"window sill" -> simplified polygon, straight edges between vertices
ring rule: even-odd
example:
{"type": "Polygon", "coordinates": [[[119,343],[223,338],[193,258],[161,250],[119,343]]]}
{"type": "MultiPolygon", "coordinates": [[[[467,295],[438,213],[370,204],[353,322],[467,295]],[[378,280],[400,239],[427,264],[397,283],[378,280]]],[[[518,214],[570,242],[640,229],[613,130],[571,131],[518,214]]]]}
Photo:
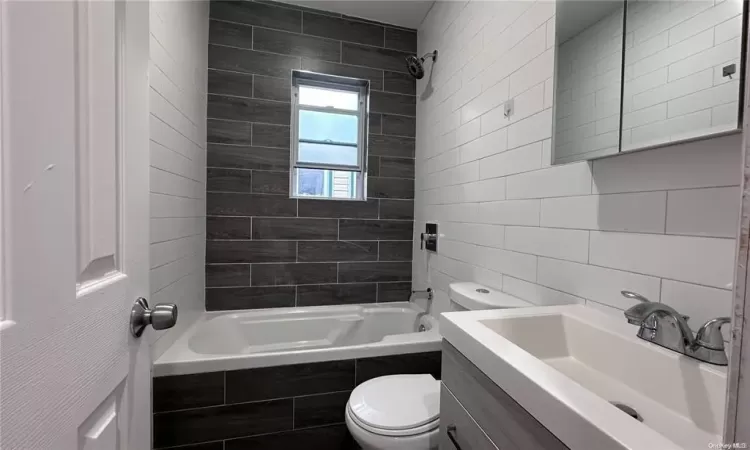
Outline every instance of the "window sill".
{"type": "Polygon", "coordinates": [[[354,199],[342,198],[330,198],[324,197],[302,196],[290,196],[291,199],[306,200],[334,201],[351,202],[365,202],[369,199],[356,198],[354,199]]]}

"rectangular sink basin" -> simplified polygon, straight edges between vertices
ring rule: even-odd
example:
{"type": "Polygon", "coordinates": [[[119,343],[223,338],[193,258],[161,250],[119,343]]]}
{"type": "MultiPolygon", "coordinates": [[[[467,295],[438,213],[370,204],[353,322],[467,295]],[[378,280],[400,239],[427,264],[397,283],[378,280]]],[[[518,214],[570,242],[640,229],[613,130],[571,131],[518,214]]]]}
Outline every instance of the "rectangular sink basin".
{"type": "Polygon", "coordinates": [[[444,337],[571,448],[590,448],[594,441],[598,448],[688,448],[709,448],[707,444],[721,442],[724,414],[726,375],[724,368],[705,364],[639,339],[635,335],[637,327],[582,305],[446,313],[441,320],[441,331],[444,337]]]}

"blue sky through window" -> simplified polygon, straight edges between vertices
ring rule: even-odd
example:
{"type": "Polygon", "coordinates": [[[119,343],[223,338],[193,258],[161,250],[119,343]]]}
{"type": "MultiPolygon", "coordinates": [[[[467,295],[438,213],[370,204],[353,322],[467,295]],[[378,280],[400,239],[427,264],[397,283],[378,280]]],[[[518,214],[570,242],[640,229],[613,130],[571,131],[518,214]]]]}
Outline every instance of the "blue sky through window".
{"type": "Polygon", "coordinates": [[[299,142],[299,161],[313,163],[342,165],[357,166],[358,148],[354,147],[335,145],[318,144],[299,142]]]}
{"type": "Polygon", "coordinates": [[[299,100],[301,105],[306,105],[322,107],[332,107],[338,109],[357,111],[358,105],[359,96],[357,92],[336,90],[337,89],[328,89],[320,87],[304,86],[300,86],[299,93],[299,100]]]}
{"type": "Polygon", "coordinates": [[[299,139],[304,140],[329,141],[343,143],[348,143],[356,145],[358,134],[358,120],[357,116],[353,115],[340,114],[305,110],[301,110],[299,114],[299,139]]]}

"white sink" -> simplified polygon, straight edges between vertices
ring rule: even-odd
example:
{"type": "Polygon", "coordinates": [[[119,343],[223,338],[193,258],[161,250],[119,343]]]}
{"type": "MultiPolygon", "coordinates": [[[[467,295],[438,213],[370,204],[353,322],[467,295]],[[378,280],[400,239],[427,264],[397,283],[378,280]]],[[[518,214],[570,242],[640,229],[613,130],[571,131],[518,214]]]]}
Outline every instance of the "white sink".
{"type": "Polygon", "coordinates": [[[707,449],[710,443],[720,443],[723,426],[726,379],[725,369],[703,363],[638,339],[635,335],[637,327],[582,305],[446,313],[441,318],[441,331],[444,337],[572,449],[707,449]],[[610,402],[622,403],[636,410],[642,418],[642,423],[614,407],[610,402]]]}

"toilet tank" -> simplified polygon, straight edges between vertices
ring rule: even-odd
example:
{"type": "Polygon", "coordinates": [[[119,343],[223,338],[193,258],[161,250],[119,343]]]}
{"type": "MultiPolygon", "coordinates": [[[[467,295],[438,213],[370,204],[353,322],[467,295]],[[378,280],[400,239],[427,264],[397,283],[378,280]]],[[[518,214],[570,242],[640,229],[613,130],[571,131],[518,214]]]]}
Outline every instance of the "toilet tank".
{"type": "Polygon", "coordinates": [[[451,283],[449,287],[451,304],[451,309],[455,311],[459,310],[477,310],[528,307],[534,306],[533,304],[502,292],[473,282],[458,282],[456,283],[451,283]]]}

